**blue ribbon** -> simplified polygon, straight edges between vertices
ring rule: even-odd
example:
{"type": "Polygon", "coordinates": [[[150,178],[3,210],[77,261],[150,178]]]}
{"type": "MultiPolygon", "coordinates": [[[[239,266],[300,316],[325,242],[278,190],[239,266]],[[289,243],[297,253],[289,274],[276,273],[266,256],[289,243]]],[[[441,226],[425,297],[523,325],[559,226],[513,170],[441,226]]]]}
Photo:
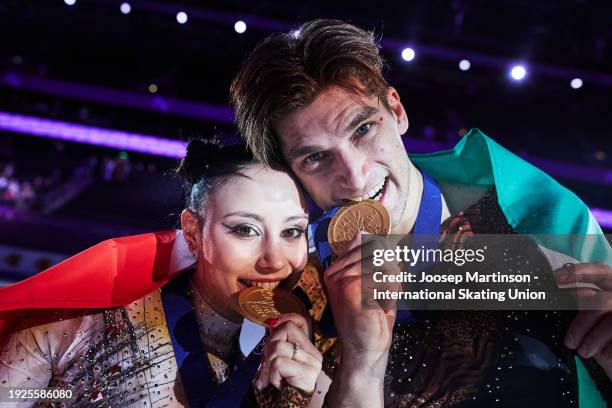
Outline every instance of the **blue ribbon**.
{"type": "MultiPolygon", "coordinates": [[[[424,249],[437,248],[437,239],[439,235],[442,210],[441,192],[436,182],[421,170],[423,178],[423,191],[414,227],[411,245],[411,249],[426,248],[424,249]]],[[[328,268],[331,264],[333,253],[327,239],[327,233],[331,219],[338,211],[340,207],[334,207],[326,212],[318,219],[309,225],[309,234],[313,239],[315,248],[324,269],[328,268]]],[[[330,307],[326,307],[321,318],[320,327],[325,337],[336,337],[337,333],[334,323],[333,315],[330,307]]],[[[407,310],[399,310],[396,316],[396,324],[413,323],[417,320],[413,313],[407,310]]],[[[426,269],[429,265],[418,263],[409,269],[413,271],[426,269]]]]}
{"type": "Polygon", "coordinates": [[[187,296],[188,282],[188,274],[184,273],[162,288],[162,301],[173,348],[185,393],[191,408],[201,407],[215,408],[240,406],[247,394],[258,368],[265,337],[260,342],[246,359],[238,358],[230,378],[220,385],[216,385],[207,366],[207,357],[203,349],[196,318],[191,301],[187,296]]]}

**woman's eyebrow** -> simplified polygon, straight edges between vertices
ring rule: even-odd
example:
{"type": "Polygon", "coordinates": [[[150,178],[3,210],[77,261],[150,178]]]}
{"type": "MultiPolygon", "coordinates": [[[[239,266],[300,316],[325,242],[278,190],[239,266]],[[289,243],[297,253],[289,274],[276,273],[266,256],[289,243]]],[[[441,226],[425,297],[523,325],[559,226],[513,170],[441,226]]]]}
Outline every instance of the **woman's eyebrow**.
{"type": "Polygon", "coordinates": [[[224,219],[233,216],[237,216],[254,219],[258,221],[263,221],[263,218],[257,214],[239,211],[235,211],[237,212],[231,212],[226,214],[221,218],[224,219]]]}
{"type": "Polygon", "coordinates": [[[303,220],[301,219],[308,221],[308,216],[307,216],[303,214],[299,214],[301,215],[297,215],[291,216],[285,219],[285,222],[295,221],[299,220],[303,220]]]}

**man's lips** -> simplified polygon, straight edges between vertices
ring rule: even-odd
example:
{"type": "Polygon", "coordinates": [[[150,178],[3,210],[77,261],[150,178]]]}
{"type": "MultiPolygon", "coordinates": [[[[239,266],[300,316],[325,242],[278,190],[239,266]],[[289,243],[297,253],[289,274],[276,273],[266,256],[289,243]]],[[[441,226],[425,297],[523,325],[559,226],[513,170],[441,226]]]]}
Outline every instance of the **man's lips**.
{"type": "Polygon", "coordinates": [[[387,176],[372,187],[368,188],[367,193],[362,194],[362,195],[349,198],[345,198],[338,200],[340,206],[352,202],[357,202],[365,200],[370,199],[377,201],[381,201],[387,190],[389,183],[389,176],[387,176]]]}

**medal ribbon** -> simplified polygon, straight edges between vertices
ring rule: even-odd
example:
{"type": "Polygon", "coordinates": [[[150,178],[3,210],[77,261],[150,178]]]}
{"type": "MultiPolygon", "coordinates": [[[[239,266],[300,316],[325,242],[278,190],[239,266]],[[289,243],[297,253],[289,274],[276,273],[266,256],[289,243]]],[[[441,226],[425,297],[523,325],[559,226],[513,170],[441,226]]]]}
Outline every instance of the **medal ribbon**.
{"type": "MultiPolygon", "coordinates": [[[[413,250],[421,248],[428,249],[437,247],[437,237],[439,236],[442,211],[442,202],[440,189],[435,181],[421,170],[423,178],[423,191],[413,231],[411,246],[413,250]]],[[[317,221],[309,225],[309,235],[313,238],[314,244],[323,268],[327,269],[331,264],[333,253],[327,238],[327,232],[332,218],[341,207],[335,207],[324,213],[317,221]]],[[[337,333],[334,323],[331,307],[326,307],[321,318],[320,327],[325,337],[336,337],[337,333]]],[[[396,317],[396,324],[412,323],[417,320],[409,310],[398,310],[396,317]]],[[[411,272],[428,268],[427,264],[418,263],[410,268],[411,272]]]]}
{"type": "Polygon", "coordinates": [[[167,323],[174,352],[184,390],[190,407],[194,408],[198,407],[215,408],[240,406],[248,391],[258,368],[265,337],[246,358],[239,358],[233,369],[232,375],[220,385],[216,385],[206,363],[207,358],[203,350],[196,318],[191,301],[187,295],[188,285],[188,273],[184,273],[166,285],[162,289],[162,300],[167,323]]]}

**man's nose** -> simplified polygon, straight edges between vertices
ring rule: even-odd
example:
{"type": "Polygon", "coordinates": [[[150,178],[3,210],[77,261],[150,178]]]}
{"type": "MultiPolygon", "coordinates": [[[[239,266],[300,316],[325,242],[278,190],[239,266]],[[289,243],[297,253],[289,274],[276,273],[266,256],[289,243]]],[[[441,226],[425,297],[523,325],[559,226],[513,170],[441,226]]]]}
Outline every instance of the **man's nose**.
{"type": "Polygon", "coordinates": [[[261,273],[272,274],[283,270],[286,264],[284,255],[280,246],[280,242],[270,238],[264,240],[261,254],[257,262],[258,271],[261,273]]]}
{"type": "Polygon", "coordinates": [[[355,195],[360,195],[364,193],[366,186],[368,174],[367,163],[367,156],[356,150],[349,150],[351,151],[341,152],[337,158],[337,169],[339,176],[339,183],[341,188],[350,194],[355,195]]]}

